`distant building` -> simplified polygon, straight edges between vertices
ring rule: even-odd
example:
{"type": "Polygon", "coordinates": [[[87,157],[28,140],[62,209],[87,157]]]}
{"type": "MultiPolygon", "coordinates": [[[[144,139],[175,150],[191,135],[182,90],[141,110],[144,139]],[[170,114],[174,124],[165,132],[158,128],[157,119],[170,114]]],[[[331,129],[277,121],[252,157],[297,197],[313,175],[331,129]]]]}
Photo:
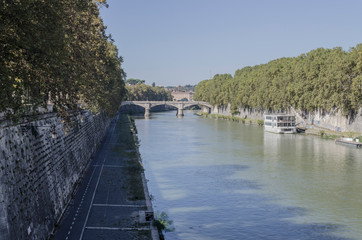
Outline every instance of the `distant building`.
{"type": "Polygon", "coordinates": [[[193,101],[193,98],[194,92],[192,91],[183,92],[179,91],[172,91],[171,94],[173,98],[173,101],[193,101]]]}

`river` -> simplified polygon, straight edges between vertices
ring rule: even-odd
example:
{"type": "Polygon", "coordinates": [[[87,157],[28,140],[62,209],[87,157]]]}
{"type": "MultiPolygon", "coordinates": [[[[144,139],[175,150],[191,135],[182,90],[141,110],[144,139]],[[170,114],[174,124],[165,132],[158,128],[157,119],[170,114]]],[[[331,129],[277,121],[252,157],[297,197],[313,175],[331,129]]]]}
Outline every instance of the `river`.
{"type": "Polygon", "coordinates": [[[184,118],[175,118],[175,112],[152,113],[151,119],[137,119],[136,124],[140,141],[140,152],[143,160],[149,191],[152,196],[155,211],[166,212],[173,221],[174,231],[166,233],[166,240],[184,240],[203,239],[208,240],[233,239],[273,239],[277,240],[288,239],[318,240],[335,239],[362,239],[362,150],[336,144],[332,141],[313,136],[293,135],[281,135],[264,132],[262,127],[223,120],[204,118],[193,115],[192,111],[186,111],[184,118]]]}

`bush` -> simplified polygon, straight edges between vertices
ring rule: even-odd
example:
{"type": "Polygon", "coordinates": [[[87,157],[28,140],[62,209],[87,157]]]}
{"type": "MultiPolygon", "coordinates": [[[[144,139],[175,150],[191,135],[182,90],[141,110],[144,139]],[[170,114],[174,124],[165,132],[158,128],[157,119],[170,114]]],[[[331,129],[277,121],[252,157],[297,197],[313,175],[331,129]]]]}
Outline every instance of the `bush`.
{"type": "Polygon", "coordinates": [[[257,120],[257,124],[260,126],[263,126],[264,124],[264,120],[257,120]]]}
{"type": "Polygon", "coordinates": [[[169,219],[168,214],[164,212],[158,213],[160,212],[156,212],[154,223],[154,226],[156,226],[161,240],[164,239],[164,232],[171,232],[175,230],[173,226],[172,228],[171,226],[173,223],[173,221],[169,219]]]}

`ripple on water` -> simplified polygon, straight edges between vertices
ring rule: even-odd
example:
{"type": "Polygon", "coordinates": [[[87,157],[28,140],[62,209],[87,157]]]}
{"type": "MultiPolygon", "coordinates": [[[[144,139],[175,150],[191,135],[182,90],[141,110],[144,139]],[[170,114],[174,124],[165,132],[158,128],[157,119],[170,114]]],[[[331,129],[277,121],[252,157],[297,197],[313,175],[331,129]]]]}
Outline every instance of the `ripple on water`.
{"type": "Polygon", "coordinates": [[[140,149],[145,166],[151,194],[155,197],[154,205],[156,210],[165,211],[174,222],[175,232],[166,233],[166,240],[219,239],[321,240],[347,240],[342,235],[357,240],[362,233],[361,213],[362,185],[360,178],[362,171],[362,162],[357,162],[360,152],[334,145],[334,143],[311,137],[270,135],[264,134],[262,128],[223,121],[217,121],[188,116],[186,120],[179,119],[175,121],[172,113],[155,114],[152,120],[136,122],[142,144],[140,149]]]}

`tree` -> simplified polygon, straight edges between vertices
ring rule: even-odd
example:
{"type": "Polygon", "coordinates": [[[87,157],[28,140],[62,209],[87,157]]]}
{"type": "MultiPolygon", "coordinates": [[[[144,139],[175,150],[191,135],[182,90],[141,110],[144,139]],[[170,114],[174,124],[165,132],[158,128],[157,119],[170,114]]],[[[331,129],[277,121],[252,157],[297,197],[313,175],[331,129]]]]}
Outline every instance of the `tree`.
{"type": "Polygon", "coordinates": [[[145,80],[135,79],[131,78],[129,79],[128,80],[127,78],[126,83],[130,85],[143,84],[145,83],[145,80]]]}
{"type": "Polygon", "coordinates": [[[121,67],[122,58],[118,56],[118,52],[111,38],[105,34],[105,28],[99,14],[99,8],[106,5],[106,1],[72,0],[45,1],[41,0],[19,0],[15,1],[7,0],[1,0],[0,9],[0,17],[2,21],[0,28],[0,52],[0,112],[7,112],[7,118],[16,119],[33,110],[46,105],[48,100],[52,102],[57,110],[59,115],[66,119],[69,110],[78,110],[78,103],[84,103],[93,111],[105,111],[111,115],[116,112],[125,94],[124,81],[126,75],[121,67]]]}
{"type": "Polygon", "coordinates": [[[196,86],[195,91],[194,100],[200,100],[207,101],[213,105],[225,106],[230,102],[232,111],[236,112],[238,107],[271,110],[286,110],[290,105],[303,111],[329,111],[333,108],[340,108],[346,115],[355,113],[362,105],[362,43],[348,51],[344,51],[339,47],[331,49],[318,48],[307,53],[294,58],[282,58],[271,61],[269,63],[250,67],[245,67],[236,71],[233,78],[227,74],[216,75],[211,79],[202,81],[196,86]]]}
{"type": "Polygon", "coordinates": [[[172,101],[172,96],[170,91],[165,90],[165,88],[156,86],[157,87],[153,87],[145,84],[135,84],[137,85],[132,85],[126,86],[127,92],[127,100],[130,101],[147,101],[145,100],[154,101],[172,101]]]}

